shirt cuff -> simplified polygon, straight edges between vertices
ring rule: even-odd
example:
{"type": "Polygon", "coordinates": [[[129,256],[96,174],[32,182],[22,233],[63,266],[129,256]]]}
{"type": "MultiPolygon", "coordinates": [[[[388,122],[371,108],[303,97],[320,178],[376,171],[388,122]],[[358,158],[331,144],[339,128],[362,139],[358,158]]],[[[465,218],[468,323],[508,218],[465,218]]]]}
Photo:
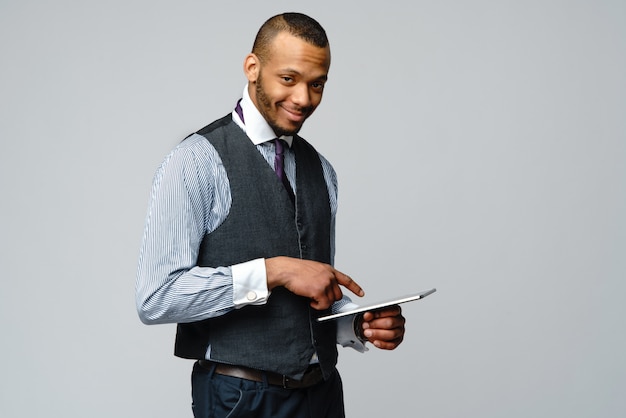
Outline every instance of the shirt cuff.
{"type": "MultiPolygon", "coordinates": [[[[365,345],[365,341],[361,340],[357,335],[355,331],[355,322],[358,318],[360,314],[355,314],[346,316],[337,319],[337,343],[345,347],[350,347],[361,353],[369,350],[365,345]]],[[[340,312],[356,308],[358,305],[350,302],[341,307],[340,312]]]]}
{"type": "Polygon", "coordinates": [[[267,287],[267,283],[265,263],[265,259],[261,258],[231,266],[233,281],[233,302],[236,309],[240,308],[247,305],[262,305],[267,302],[270,293],[267,287]]]}

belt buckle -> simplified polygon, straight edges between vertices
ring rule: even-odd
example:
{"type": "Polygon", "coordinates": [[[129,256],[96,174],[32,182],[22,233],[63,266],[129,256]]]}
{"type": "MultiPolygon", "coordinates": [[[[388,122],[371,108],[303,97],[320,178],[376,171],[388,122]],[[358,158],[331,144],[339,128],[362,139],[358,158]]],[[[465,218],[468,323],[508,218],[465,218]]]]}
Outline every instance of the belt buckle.
{"type": "Polygon", "coordinates": [[[291,380],[288,376],[284,375],[282,377],[282,385],[283,389],[290,389],[289,382],[290,384],[291,380]]]}

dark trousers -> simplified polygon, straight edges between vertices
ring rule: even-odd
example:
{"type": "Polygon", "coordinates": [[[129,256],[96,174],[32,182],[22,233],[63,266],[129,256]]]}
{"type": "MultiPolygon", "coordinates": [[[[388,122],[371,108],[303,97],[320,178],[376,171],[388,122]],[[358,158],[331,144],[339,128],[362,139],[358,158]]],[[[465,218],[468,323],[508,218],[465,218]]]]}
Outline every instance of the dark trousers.
{"type": "Polygon", "coordinates": [[[196,361],[192,373],[192,408],[195,418],[224,418],[228,417],[281,418],[345,418],[342,383],[337,370],[328,380],[311,387],[303,389],[285,389],[281,387],[270,385],[265,382],[258,382],[220,375],[201,367],[196,361]]]}

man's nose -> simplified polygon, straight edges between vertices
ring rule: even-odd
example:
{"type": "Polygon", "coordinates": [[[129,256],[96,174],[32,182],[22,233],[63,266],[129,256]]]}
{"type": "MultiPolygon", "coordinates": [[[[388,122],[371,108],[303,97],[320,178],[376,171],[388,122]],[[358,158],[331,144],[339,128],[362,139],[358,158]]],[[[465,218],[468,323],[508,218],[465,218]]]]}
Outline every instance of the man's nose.
{"type": "Polygon", "coordinates": [[[295,86],[291,96],[292,102],[300,107],[309,107],[311,104],[311,96],[309,90],[309,86],[303,83],[302,83],[295,86]]]}

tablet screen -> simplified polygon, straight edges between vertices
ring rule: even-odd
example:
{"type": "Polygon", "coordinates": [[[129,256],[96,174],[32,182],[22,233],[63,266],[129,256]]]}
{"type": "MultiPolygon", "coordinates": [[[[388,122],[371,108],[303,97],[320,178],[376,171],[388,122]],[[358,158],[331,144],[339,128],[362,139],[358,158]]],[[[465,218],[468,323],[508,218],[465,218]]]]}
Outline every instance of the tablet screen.
{"type": "Polygon", "coordinates": [[[351,310],[321,317],[316,320],[320,322],[335,319],[341,317],[369,311],[371,311],[387,307],[421,299],[435,292],[437,290],[433,288],[416,294],[412,294],[389,300],[383,301],[378,303],[361,306],[351,310]]]}

